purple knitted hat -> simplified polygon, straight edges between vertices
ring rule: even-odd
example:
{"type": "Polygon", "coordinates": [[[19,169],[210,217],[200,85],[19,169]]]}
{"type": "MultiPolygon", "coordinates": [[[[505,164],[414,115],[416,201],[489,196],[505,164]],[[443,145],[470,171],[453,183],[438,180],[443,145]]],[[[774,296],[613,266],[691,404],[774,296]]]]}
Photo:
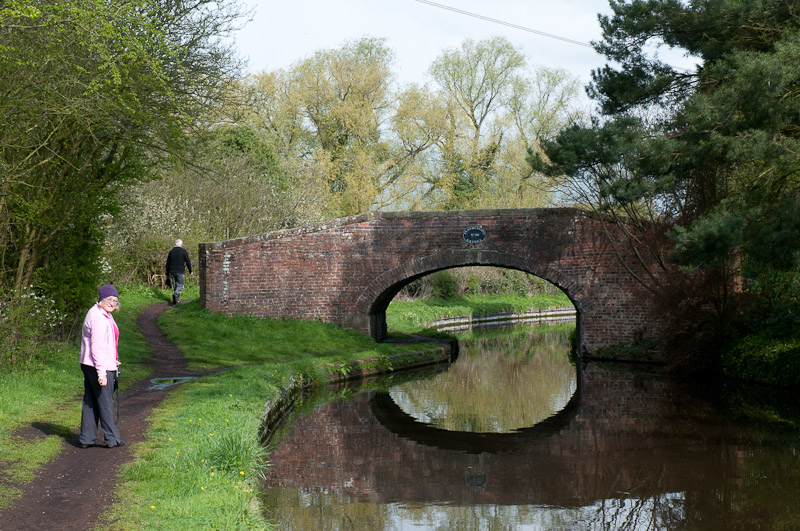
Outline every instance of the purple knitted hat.
{"type": "Polygon", "coordinates": [[[118,293],[114,286],[109,284],[107,284],[102,286],[99,290],[98,302],[103,300],[104,298],[112,296],[119,297],[118,293]]]}

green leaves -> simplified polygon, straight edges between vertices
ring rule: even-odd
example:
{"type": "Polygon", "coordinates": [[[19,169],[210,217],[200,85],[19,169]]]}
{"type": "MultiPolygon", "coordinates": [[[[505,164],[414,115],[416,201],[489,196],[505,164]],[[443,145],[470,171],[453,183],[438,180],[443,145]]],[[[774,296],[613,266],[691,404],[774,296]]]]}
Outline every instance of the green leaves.
{"type": "Polygon", "coordinates": [[[745,222],[740,215],[732,212],[721,211],[710,214],[698,219],[687,228],[677,225],[673,227],[671,236],[675,242],[675,248],[672,254],[673,259],[680,264],[692,268],[720,267],[725,265],[734,251],[742,243],[743,237],[742,231],[745,222]]]}
{"type": "Polygon", "coordinates": [[[707,360],[729,334],[728,327],[744,299],[735,288],[743,271],[747,302],[762,299],[769,308],[781,308],[780,299],[794,307],[800,296],[796,281],[800,260],[800,17],[795,2],[764,0],[611,0],[613,16],[601,17],[604,40],[594,46],[616,64],[595,70],[589,93],[599,103],[602,114],[590,127],[571,127],[543,146],[543,154],[530,156],[530,164],[561,184],[561,192],[573,202],[600,212],[628,234],[632,245],[645,246],[655,256],[664,256],[670,244],[661,240],[660,227],[674,227],[667,233],[673,242],[668,257],[685,275],[673,274],[669,260],[662,260],[663,270],[643,278],[661,294],[668,338],[687,342],[681,346],[707,360]],[[658,57],[665,47],[697,58],[697,68],[687,71],[674,68],[658,57]]]}
{"type": "Polygon", "coordinates": [[[658,206],[653,213],[667,220],[677,221],[685,228],[676,230],[683,260],[697,256],[696,266],[721,261],[707,255],[712,252],[729,253],[734,241],[745,242],[746,237],[728,238],[758,221],[758,217],[736,209],[753,209],[750,197],[766,203],[783,202],[787,193],[794,197],[800,171],[800,97],[800,18],[793,15],[787,2],[721,0],[687,3],[676,1],[637,0],[632,2],[612,1],[614,16],[601,18],[605,40],[596,47],[622,66],[596,69],[590,94],[601,102],[606,121],[596,121],[592,128],[574,128],[564,131],[555,142],[546,145],[545,151],[552,164],[544,165],[551,176],[561,172],[584,183],[584,189],[595,190],[589,201],[608,209],[640,201],[658,206]],[[681,72],[659,61],[655,51],[659,45],[677,47],[697,55],[702,62],[696,72],[681,72]]]}
{"type": "Polygon", "coordinates": [[[56,291],[74,312],[83,305],[80,294],[94,290],[100,281],[94,273],[102,246],[96,235],[102,223],[115,213],[118,194],[124,185],[151,178],[151,168],[166,158],[165,154],[184,153],[186,134],[219,95],[220,87],[229,82],[237,64],[217,39],[228,31],[238,14],[232,3],[213,0],[162,2],[143,0],[108,2],[93,0],[49,0],[40,2],[11,1],[0,8],[0,29],[4,37],[0,58],[0,119],[0,166],[4,174],[0,184],[0,285],[21,287],[36,281],[49,287],[70,286],[56,291]],[[52,264],[81,264],[84,273],[78,276],[73,268],[52,264]]]}

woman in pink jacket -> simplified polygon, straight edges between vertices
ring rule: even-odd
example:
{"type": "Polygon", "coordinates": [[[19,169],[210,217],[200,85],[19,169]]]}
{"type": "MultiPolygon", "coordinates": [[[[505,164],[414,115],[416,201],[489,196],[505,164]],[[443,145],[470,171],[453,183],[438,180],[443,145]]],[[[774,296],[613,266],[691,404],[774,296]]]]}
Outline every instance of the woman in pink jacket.
{"type": "Polygon", "coordinates": [[[103,285],[99,291],[98,302],[87,313],[82,327],[80,357],[80,362],[84,377],[84,390],[79,447],[84,448],[95,446],[98,433],[98,421],[103,430],[106,446],[110,448],[124,445],[113,418],[113,392],[119,364],[117,349],[119,330],[111,314],[119,308],[119,296],[117,290],[111,285],[103,285]]]}

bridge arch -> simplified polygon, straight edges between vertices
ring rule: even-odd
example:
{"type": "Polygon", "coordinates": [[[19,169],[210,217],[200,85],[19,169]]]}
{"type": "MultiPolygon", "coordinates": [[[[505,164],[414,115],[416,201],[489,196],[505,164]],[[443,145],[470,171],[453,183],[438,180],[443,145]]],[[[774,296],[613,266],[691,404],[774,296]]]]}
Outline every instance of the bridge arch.
{"type": "Polygon", "coordinates": [[[428,255],[384,272],[367,285],[359,296],[355,309],[358,314],[368,314],[370,335],[377,340],[382,340],[387,336],[386,310],[393,299],[406,285],[421,277],[443,270],[461,267],[480,266],[513,269],[528,273],[548,281],[565,293],[576,309],[578,333],[580,337],[580,325],[582,301],[574,299],[570,292],[577,291],[569,278],[563,278],[554,271],[549,271],[537,264],[529,264],[521,255],[504,252],[477,252],[473,250],[455,250],[435,255],[428,255]]]}
{"type": "Polygon", "coordinates": [[[645,249],[635,249],[615,225],[576,209],[510,209],[445,212],[384,212],[343,218],[309,227],[291,229],[220,242],[199,244],[200,303],[212,312],[323,320],[368,333],[378,341],[386,336],[385,309],[404,284],[432,272],[463,266],[493,266],[524,271],[549,281],[565,292],[577,309],[580,351],[590,353],[605,345],[633,340],[653,332],[656,321],[644,290],[634,281],[631,271],[643,276],[649,255],[645,249]]]}

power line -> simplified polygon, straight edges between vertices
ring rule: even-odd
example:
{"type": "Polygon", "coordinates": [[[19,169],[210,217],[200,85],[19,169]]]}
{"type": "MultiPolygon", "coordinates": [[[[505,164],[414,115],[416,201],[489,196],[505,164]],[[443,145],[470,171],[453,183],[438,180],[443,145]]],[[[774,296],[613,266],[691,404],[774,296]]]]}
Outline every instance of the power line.
{"type": "Polygon", "coordinates": [[[427,0],[415,0],[415,1],[468,16],[507,26],[513,28],[550,38],[559,40],[581,46],[593,48],[591,44],[552,34],[492,18],[471,12],[452,7],[427,0]]]}

